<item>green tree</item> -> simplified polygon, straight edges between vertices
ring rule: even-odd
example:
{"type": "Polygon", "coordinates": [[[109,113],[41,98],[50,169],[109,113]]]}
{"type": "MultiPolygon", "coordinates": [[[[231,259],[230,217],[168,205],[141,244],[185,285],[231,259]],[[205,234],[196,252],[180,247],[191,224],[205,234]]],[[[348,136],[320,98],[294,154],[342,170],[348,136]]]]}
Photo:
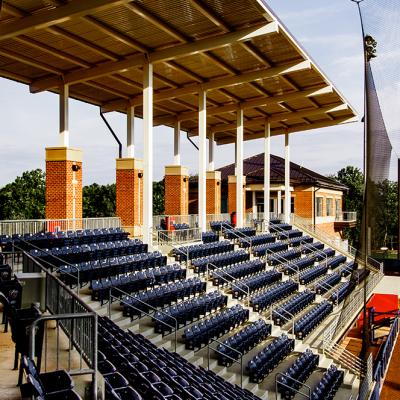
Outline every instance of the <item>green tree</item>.
{"type": "Polygon", "coordinates": [[[153,182],[153,211],[154,215],[160,215],[164,214],[164,180],[162,180],[157,182],[153,182]]]}
{"type": "Polygon", "coordinates": [[[45,215],[45,173],[40,169],[29,171],[27,171],[10,183],[0,189],[0,219],[42,219],[45,215]]]}
{"type": "Polygon", "coordinates": [[[110,217],[115,216],[116,208],[116,188],[115,184],[101,185],[95,183],[83,187],[83,218],[92,217],[110,217]]]}

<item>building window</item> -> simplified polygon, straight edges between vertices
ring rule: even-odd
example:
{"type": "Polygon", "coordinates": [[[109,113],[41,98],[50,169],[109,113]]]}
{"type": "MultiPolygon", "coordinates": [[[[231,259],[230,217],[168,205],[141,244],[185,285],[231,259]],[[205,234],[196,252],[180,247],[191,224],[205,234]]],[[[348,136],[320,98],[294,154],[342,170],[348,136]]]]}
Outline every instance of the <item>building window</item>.
{"type": "Polygon", "coordinates": [[[274,199],[270,199],[270,212],[275,212],[275,201],[274,199]]]}
{"type": "Polygon", "coordinates": [[[317,197],[316,200],[316,216],[318,217],[322,217],[323,215],[323,198],[321,197],[317,197]]]}
{"type": "Polygon", "coordinates": [[[295,212],[295,201],[294,197],[291,197],[291,213],[294,214],[295,212]]]}
{"type": "Polygon", "coordinates": [[[332,203],[332,198],[327,198],[326,201],[326,215],[328,216],[332,216],[332,210],[333,212],[332,203]]]}
{"type": "Polygon", "coordinates": [[[336,216],[340,213],[341,209],[341,199],[335,199],[335,214],[336,216]]]}

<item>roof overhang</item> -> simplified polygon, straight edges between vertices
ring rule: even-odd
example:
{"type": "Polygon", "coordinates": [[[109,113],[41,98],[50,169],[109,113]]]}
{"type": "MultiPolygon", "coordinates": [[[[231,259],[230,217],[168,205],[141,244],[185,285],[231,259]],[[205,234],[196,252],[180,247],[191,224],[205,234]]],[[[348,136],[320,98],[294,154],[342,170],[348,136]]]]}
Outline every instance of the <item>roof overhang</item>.
{"type": "Polygon", "coordinates": [[[0,19],[0,76],[28,84],[32,93],[46,91],[59,92],[61,85],[68,84],[71,97],[99,106],[106,112],[114,111],[125,112],[134,105],[137,118],[142,116],[142,97],[143,66],[148,63],[154,64],[154,124],[173,126],[179,121],[182,130],[197,136],[198,124],[198,92],[207,91],[207,116],[208,132],[213,133],[218,144],[232,143],[236,136],[236,111],[244,109],[244,139],[249,140],[264,136],[266,120],[270,122],[271,135],[297,132],[356,121],[356,112],[295,40],[262,0],[136,0],[47,0],[4,0],[2,4],[0,19]]]}

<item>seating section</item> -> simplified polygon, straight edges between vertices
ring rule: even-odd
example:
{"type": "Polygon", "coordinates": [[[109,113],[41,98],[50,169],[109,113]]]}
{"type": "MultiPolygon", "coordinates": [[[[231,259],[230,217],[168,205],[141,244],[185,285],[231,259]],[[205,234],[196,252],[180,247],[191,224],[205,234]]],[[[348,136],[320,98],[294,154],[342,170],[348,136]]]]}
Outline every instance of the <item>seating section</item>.
{"type": "Polygon", "coordinates": [[[317,294],[324,294],[329,291],[329,290],[340,282],[341,278],[339,274],[337,273],[334,273],[327,275],[315,284],[315,290],[317,294]]]}
{"type": "Polygon", "coordinates": [[[315,388],[311,394],[311,400],[330,400],[334,399],[336,393],[343,382],[344,378],[344,371],[338,370],[336,366],[332,365],[324,374],[321,380],[315,388]]]}
{"type": "Polygon", "coordinates": [[[328,301],[324,301],[317,305],[310,310],[307,314],[303,316],[295,323],[294,328],[295,334],[298,339],[302,340],[310,333],[324,320],[327,315],[331,313],[333,309],[333,305],[328,301]]]}
{"type": "Polygon", "coordinates": [[[214,291],[179,303],[163,309],[163,310],[155,313],[153,320],[155,331],[155,333],[171,333],[176,324],[178,329],[181,327],[193,322],[201,317],[218,309],[226,307],[228,299],[228,297],[216,291],[214,291]]]}
{"type": "Polygon", "coordinates": [[[83,230],[71,231],[43,232],[32,234],[22,234],[24,235],[15,234],[11,236],[4,235],[0,235],[0,246],[4,246],[6,251],[10,251],[12,242],[13,242],[19,247],[27,251],[31,250],[33,246],[43,249],[49,249],[57,247],[71,246],[96,243],[116,241],[127,240],[129,233],[120,228],[102,228],[104,229],[83,230]]]}
{"type": "Polygon", "coordinates": [[[296,315],[310,304],[315,300],[315,293],[307,290],[297,294],[289,300],[277,308],[273,310],[272,316],[274,323],[279,326],[283,325],[291,319],[292,315],[296,315]]]}
{"type": "Polygon", "coordinates": [[[217,232],[221,232],[223,228],[229,229],[233,229],[233,227],[231,223],[227,220],[223,220],[225,221],[211,221],[210,223],[210,227],[212,231],[217,232]]]}
{"type": "Polygon", "coordinates": [[[321,276],[326,274],[328,270],[328,266],[323,263],[319,265],[314,267],[300,273],[299,277],[299,281],[301,285],[306,285],[311,282],[320,277],[321,276]]]}
{"type": "Polygon", "coordinates": [[[340,267],[339,272],[343,278],[344,277],[345,277],[351,274],[352,274],[353,271],[358,268],[358,264],[352,261],[345,264],[340,267]]]}
{"type": "Polygon", "coordinates": [[[222,311],[216,315],[206,319],[197,324],[185,329],[183,336],[185,343],[186,349],[198,349],[208,344],[211,340],[219,337],[225,334],[234,328],[238,327],[249,319],[249,310],[244,308],[240,305],[235,305],[235,306],[222,311]]]}
{"type": "MultiPolygon", "coordinates": [[[[38,258],[44,263],[48,264],[50,268],[53,267],[59,267],[65,263],[74,264],[83,262],[127,255],[143,253],[146,253],[148,248],[147,244],[143,244],[140,240],[135,239],[133,240],[127,240],[108,242],[104,242],[70,246],[72,247],[66,246],[58,248],[44,249],[40,250],[34,249],[29,251],[29,254],[33,257],[38,258]]],[[[23,262],[24,266],[28,261],[27,257],[23,257],[23,262]]]]}
{"type": "Polygon", "coordinates": [[[335,255],[335,251],[334,250],[330,248],[327,248],[323,250],[315,253],[315,261],[325,261],[327,258],[332,257],[335,255]]]}
{"type": "Polygon", "coordinates": [[[288,230],[285,230],[277,234],[277,238],[280,240],[286,240],[292,238],[298,238],[302,236],[303,234],[302,232],[296,229],[292,229],[288,230]]]}
{"type": "Polygon", "coordinates": [[[65,283],[69,285],[74,285],[77,283],[78,273],[81,286],[87,283],[95,280],[99,280],[103,278],[110,278],[114,276],[145,270],[151,268],[162,267],[166,265],[167,261],[167,257],[162,255],[159,251],[137,254],[117,257],[113,257],[97,260],[83,262],[71,265],[61,265],[58,271],[60,279],[65,283]]]}
{"type": "Polygon", "coordinates": [[[172,250],[172,254],[177,261],[185,261],[222,253],[228,252],[234,250],[234,245],[228,241],[220,241],[218,242],[214,242],[196,245],[187,246],[172,250]]]}
{"type": "Polygon", "coordinates": [[[229,366],[233,364],[234,360],[238,360],[241,356],[249,351],[268,337],[271,333],[271,324],[266,324],[264,320],[260,319],[258,321],[254,322],[242,329],[234,335],[224,341],[223,344],[219,344],[217,348],[218,364],[224,366],[229,366]]]}
{"type": "Polygon", "coordinates": [[[314,265],[314,256],[310,256],[293,261],[289,264],[284,266],[283,271],[286,275],[291,275],[296,274],[301,271],[313,265],[314,265]]]}
{"type": "Polygon", "coordinates": [[[302,252],[303,254],[307,254],[312,253],[319,250],[323,250],[324,248],[324,244],[320,242],[316,242],[312,243],[304,243],[302,247],[302,252]]]}
{"type": "Polygon", "coordinates": [[[202,239],[203,243],[207,243],[218,242],[219,240],[219,235],[212,231],[202,232],[202,239]]]}
{"type": "Polygon", "coordinates": [[[176,400],[183,399],[232,400],[257,400],[259,399],[248,391],[226,381],[215,373],[193,365],[176,353],[172,353],[162,348],[158,348],[142,336],[129,331],[125,332],[107,318],[99,318],[99,370],[104,360],[110,362],[123,379],[114,379],[105,372],[104,376],[106,383],[106,398],[114,400],[128,399],[132,400],[153,399],[159,400],[164,399],[176,400]],[[121,393],[131,393],[126,397],[120,397],[121,393]],[[125,384],[129,386],[121,387],[121,384],[125,384]]]}
{"type": "Polygon", "coordinates": [[[247,369],[250,377],[250,381],[254,383],[259,383],[275,369],[279,363],[287,357],[294,349],[295,343],[295,339],[290,339],[284,334],[274,340],[254,357],[248,362],[247,369]]]}
{"type": "Polygon", "coordinates": [[[251,298],[250,304],[255,312],[260,312],[267,308],[273,304],[286,297],[298,290],[299,285],[292,280],[288,280],[279,283],[269,288],[265,291],[251,298]]]}
{"type": "Polygon", "coordinates": [[[257,231],[253,228],[248,227],[244,227],[242,228],[238,228],[225,230],[224,233],[224,238],[232,240],[232,239],[236,239],[244,236],[249,237],[254,236],[256,232],[257,231]]]}
{"type": "Polygon", "coordinates": [[[251,293],[259,289],[276,282],[281,281],[282,277],[282,273],[275,270],[263,272],[255,276],[238,281],[233,285],[232,290],[232,295],[234,299],[239,299],[243,297],[248,291],[251,293]]]}
{"type": "Polygon", "coordinates": [[[268,254],[274,253],[286,250],[288,249],[288,244],[280,242],[275,242],[277,243],[273,243],[255,246],[252,249],[253,255],[258,257],[262,257],[268,254]]]}
{"type": "Polygon", "coordinates": [[[304,353],[301,354],[291,366],[286,371],[283,376],[278,377],[278,390],[281,395],[283,399],[292,399],[295,395],[297,390],[299,390],[302,382],[303,384],[318,365],[319,357],[318,355],[313,354],[311,350],[307,349],[304,353]]]}
{"type": "Polygon", "coordinates": [[[180,282],[164,285],[152,290],[145,291],[129,296],[124,296],[121,302],[121,306],[123,307],[123,315],[131,317],[137,316],[141,317],[143,312],[147,313],[154,308],[160,308],[188,297],[195,296],[205,293],[206,289],[206,283],[201,281],[199,278],[192,278],[180,282]]]}
{"type": "Polygon", "coordinates": [[[249,260],[250,258],[249,253],[244,250],[239,250],[221,254],[219,254],[195,260],[192,263],[193,268],[195,273],[206,273],[207,269],[211,270],[215,269],[215,267],[219,268],[249,260]]]}
{"type": "Polygon", "coordinates": [[[303,244],[307,243],[311,243],[313,242],[313,238],[309,236],[301,236],[299,237],[289,238],[288,242],[291,247],[297,247],[303,244]]]}
{"type": "Polygon", "coordinates": [[[172,282],[185,279],[187,271],[186,268],[182,268],[179,264],[174,264],[165,267],[150,269],[126,275],[121,275],[117,277],[98,280],[91,282],[90,287],[92,291],[92,300],[104,302],[109,297],[110,289],[112,295],[116,297],[121,297],[121,292],[130,294],[135,292],[166,283],[172,282]]]}
{"type": "Polygon", "coordinates": [[[292,230],[292,225],[285,223],[280,223],[280,221],[277,222],[279,223],[274,223],[270,221],[270,224],[269,229],[271,233],[279,233],[283,231],[287,231],[292,230]]]}
{"type": "Polygon", "coordinates": [[[176,223],[172,224],[175,230],[183,230],[190,229],[190,228],[189,224],[185,223],[176,223]]]}
{"type": "Polygon", "coordinates": [[[355,283],[351,281],[350,281],[340,284],[331,295],[329,299],[333,304],[337,305],[341,303],[346,297],[347,295],[353,291],[355,287],[355,283]]]}
{"type": "Polygon", "coordinates": [[[340,265],[346,262],[346,257],[342,255],[338,255],[334,257],[333,257],[328,260],[328,264],[331,269],[335,269],[336,268],[340,265]]]}
{"type": "Polygon", "coordinates": [[[279,252],[269,255],[267,258],[268,265],[279,265],[287,262],[301,257],[301,251],[292,248],[283,252],[279,252]]]}
{"type": "Polygon", "coordinates": [[[226,268],[222,270],[216,270],[209,272],[212,279],[214,286],[223,286],[236,279],[240,279],[257,273],[265,270],[266,263],[258,259],[254,260],[248,261],[242,263],[233,265],[226,268]]]}
{"type": "Polygon", "coordinates": [[[250,247],[250,242],[252,247],[264,244],[272,243],[276,241],[276,237],[274,235],[270,234],[262,234],[254,236],[250,236],[247,238],[240,238],[239,241],[239,246],[243,248],[246,248],[250,247]]]}

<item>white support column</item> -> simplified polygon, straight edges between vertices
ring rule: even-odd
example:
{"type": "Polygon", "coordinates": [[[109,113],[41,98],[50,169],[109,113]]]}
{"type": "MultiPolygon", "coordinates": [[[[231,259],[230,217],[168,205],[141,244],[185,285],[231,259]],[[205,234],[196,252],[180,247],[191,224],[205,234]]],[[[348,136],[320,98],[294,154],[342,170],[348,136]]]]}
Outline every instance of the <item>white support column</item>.
{"type": "Polygon", "coordinates": [[[277,193],[277,210],[278,218],[282,212],[282,203],[281,190],[278,190],[277,193]]]}
{"type": "Polygon", "coordinates": [[[143,215],[143,241],[149,245],[150,250],[152,246],[152,234],[153,212],[153,65],[149,63],[144,65],[143,88],[143,122],[144,144],[144,158],[143,181],[144,188],[143,215]]]}
{"type": "Polygon", "coordinates": [[[256,191],[253,190],[252,193],[252,208],[253,218],[257,218],[257,206],[256,195],[256,191]]]}
{"type": "Polygon", "coordinates": [[[287,130],[285,133],[285,197],[284,218],[286,223],[290,223],[291,205],[290,182],[290,153],[289,138],[289,134],[287,130]]]}
{"type": "Polygon", "coordinates": [[[244,182],[243,177],[243,113],[243,109],[239,109],[237,113],[237,120],[236,151],[236,207],[237,223],[237,227],[243,227],[244,216],[243,191],[243,186],[244,182]]]}
{"type": "Polygon", "coordinates": [[[127,158],[134,158],[135,156],[135,150],[134,131],[134,119],[135,115],[134,110],[135,106],[129,106],[127,109],[127,158]]]}
{"type": "Polygon", "coordinates": [[[181,153],[180,146],[180,121],[176,121],[174,128],[174,165],[176,165],[177,166],[181,164],[181,160],[180,153],[181,153]]]}
{"type": "Polygon", "coordinates": [[[215,149],[214,142],[214,133],[211,133],[208,140],[209,140],[209,156],[208,171],[214,171],[214,147],[215,149]]]}
{"type": "Polygon", "coordinates": [[[59,131],[60,135],[59,138],[59,142],[61,147],[69,147],[69,85],[63,85],[60,87],[59,100],[59,131]]]}
{"type": "Polygon", "coordinates": [[[198,206],[199,226],[202,232],[204,232],[207,230],[206,219],[206,149],[207,127],[206,91],[200,91],[199,94],[199,123],[198,127],[199,141],[199,160],[198,183],[198,206]]]}
{"type": "Polygon", "coordinates": [[[269,225],[270,209],[270,123],[268,120],[265,125],[264,148],[264,219],[266,229],[269,225]]]}

